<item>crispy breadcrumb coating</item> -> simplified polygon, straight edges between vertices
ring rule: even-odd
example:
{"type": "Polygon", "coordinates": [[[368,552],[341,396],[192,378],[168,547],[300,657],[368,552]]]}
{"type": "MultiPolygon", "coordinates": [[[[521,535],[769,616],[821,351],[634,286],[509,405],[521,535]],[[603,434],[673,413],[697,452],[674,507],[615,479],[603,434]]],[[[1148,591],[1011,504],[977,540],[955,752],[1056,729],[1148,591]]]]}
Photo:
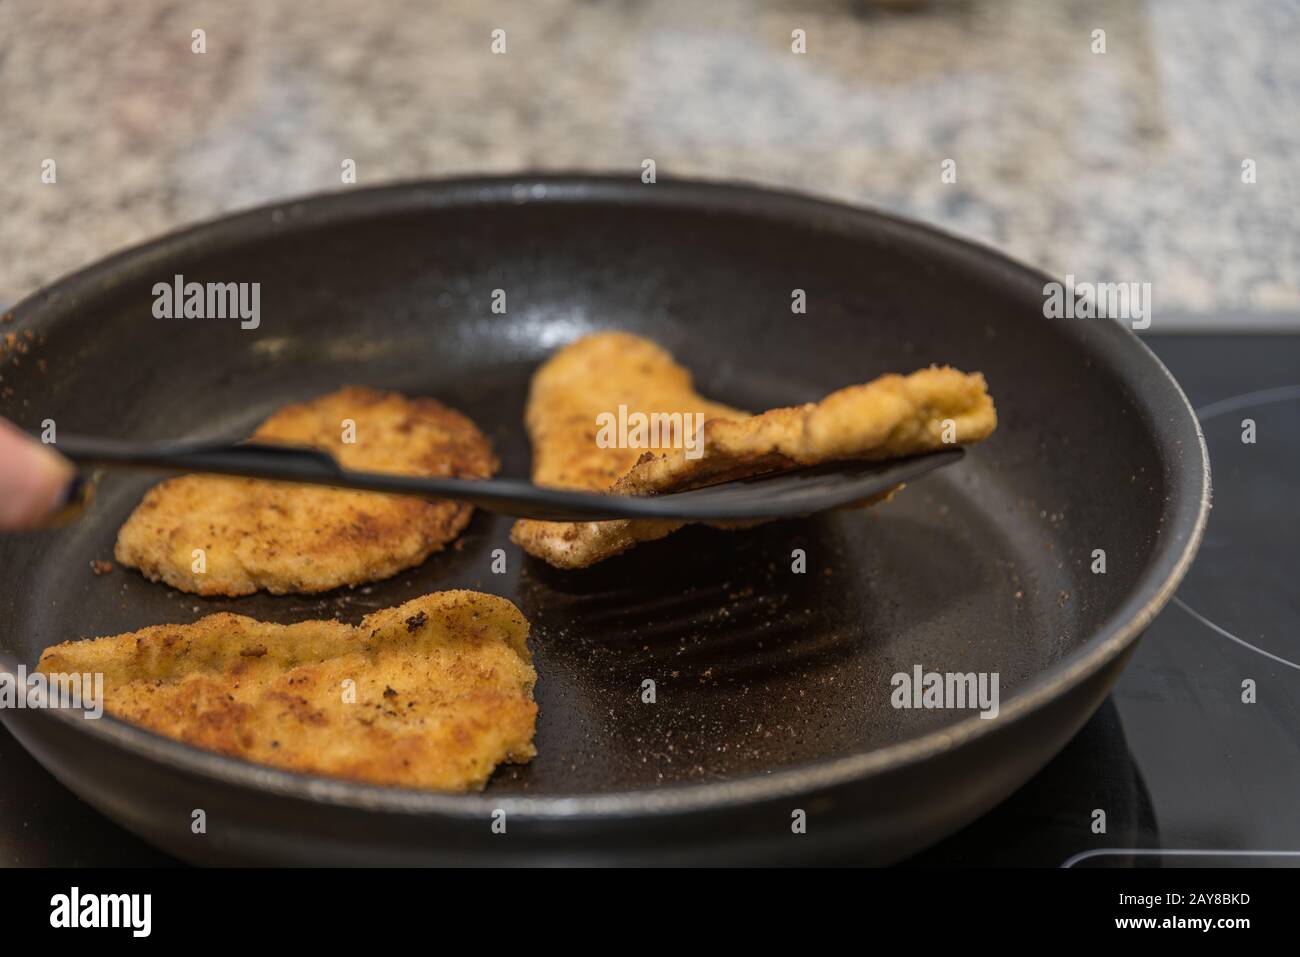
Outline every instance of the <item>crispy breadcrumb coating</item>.
{"type": "Polygon", "coordinates": [[[208,616],[188,625],[160,625],[116,636],[64,643],[44,650],[37,669],[43,673],[104,673],[104,709],[116,717],[201,748],[279,768],[381,784],[450,791],[481,789],[498,763],[526,763],[536,753],[532,742],[537,708],[531,695],[536,678],[526,643],[528,623],[509,600],[471,591],[449,591],[432,594],[369,615],[356,627],[329,620],[280,625],[225,613],[208,616]]]}
{"type": "MultiPolygon", "coordinates": [[[[996,428],[996,412],[982,375],[936,366],[904,376],[890,374],[834,392],[819,402],[752,415],[704,399],[694,389],[690,373],[654,342],[626,333],[611,332],[588,336],[556,352],[534,375],[526,411],[526,423],[533,448],[533,478],[538,484],[627,495],[648,495],[682,490],[766,472],[811,466],[832,461],[903,457],[943,448],[945,420],[951,420],[954,445],[984,440],[996,428]],[[622,406],[643,413],[704,413],[703,455],[692,459],[683,448],[654,449],[600,448],[597,442],[597,416],[622,406]]],[[[688,523],[680,520],[635,519],[598,522],[517,521],[511,538],[527,552],[560,568],[584,568],[622,552],[640,542],[661,538],[688,523]]]]}
{"type": "MultiPolygon", "coordinates": [[[[456,538],[469,521],[473,509],[465,503],[215,475],[187,475],[162,482],[150,490],[119,532],[115,553],[117,560],[177,589],[206,596],[239,596],[263,590],[273,593],[312,593],[384,579],[418,564],[456,538]]],[[[467,417],[432,400],[350,386],[308,402],[285,406],[265,421],[251,437],[259,442],[312,446],[330,452],[343,468],[410,475],[488,478],[499,465],[487,439],[467,417]],[[355,442],[344,442],[344,420],[355,422],[355,442]]]]}

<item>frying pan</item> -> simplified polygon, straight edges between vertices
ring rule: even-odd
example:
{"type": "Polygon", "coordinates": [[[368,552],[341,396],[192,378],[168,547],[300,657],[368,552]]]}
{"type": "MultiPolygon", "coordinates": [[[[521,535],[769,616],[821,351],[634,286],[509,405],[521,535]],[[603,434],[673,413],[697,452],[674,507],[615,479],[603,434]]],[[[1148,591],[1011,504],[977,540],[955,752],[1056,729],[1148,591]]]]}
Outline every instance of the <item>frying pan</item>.
{"type": "MultiPolygon", "coordinates": [[[[1209,506],[1208,460],[1196,419],[1173,378],[1133,334],[1114,321],[1044,319],[1043,276],[992,252],[910,222],[813,199],[741,186],[581,176],[533,176],[404,184],[321,196],[237,214],[137,247],[54,284],[18,305],[5,331],[33,334],[19,365],[5,361],[0,413],[33,430],[46,418],[72,433],[154,440],[240,438],[275,407],[353,383],[435,396],[470,415],[492,438],[507,475],[528,475],[529,452],[521,421],[529,375],[552,350],[591,330],[623,329],[655,339],[693,370],[705,395],[750,410],[808,401],[846,384],[939,362],[986,373],[1001,419],[994,437],[882,506],[732,532],[694,527],[584,571],[560,572],[525,556],[508,541],[509,520],[478,512],[460,545],[384,583],[325,595],[205,599],[175,592],[124,568],[96,577],[88,563],[111,557],[116,531],[153,479],[123,472],[106,476],[92,509],[69,529],[1,539],[0,649],[5,667],[32,666],[45,645],[228,610],[278,622],[333,616],[348,621],[435,589],[473,588],[509,597],[529,618],[538,679],[538,755],[529,765],[500,767],[484,794],[452,795],[370,786],[265,768],[194,749],[109,718],[88,721],[73,711],[5,710],[5,724],[43,764],[89,803],[171,854],[204,863],[718,863],[897,860],[950,833],[1000,802],[1058,751],[1091,715],[1194,557],[1209,506]],[[261,322],[154,319],[152,285],[179,274],[187,281],[261,282],[261,322]],[[1001,713],[991,721],[970,710],[893,707],[891,675],[924,671],[997,673],[1001,713]],[[806,291],[807,314],[791,312],[793,289],[806,291]],[[506,291],[506,313],[492,312],[494,289],[506,291]],[[506,551],[506,573],[491,571],[496,548],[506,551]],[[643,703],[644,680],[655,680],[655,703],[643,703]],[[206,832],[193,833],[194,810],[205,811],[206,832]]],[[[1090,809],[1079,808],[1082,847],[1090,809]]]]}

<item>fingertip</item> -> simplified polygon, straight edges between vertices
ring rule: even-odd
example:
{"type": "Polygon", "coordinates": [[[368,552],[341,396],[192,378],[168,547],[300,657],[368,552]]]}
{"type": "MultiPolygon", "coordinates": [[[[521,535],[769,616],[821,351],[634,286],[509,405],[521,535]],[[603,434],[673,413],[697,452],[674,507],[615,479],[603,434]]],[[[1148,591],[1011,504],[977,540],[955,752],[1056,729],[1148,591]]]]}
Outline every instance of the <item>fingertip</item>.
{"type": "Polygon", "coordinates": [[[0,528],[7,530],[27,530],[41,527],[60,517],[69,506],[84,499],[85,489],[73,465],[51,448],[35,440],[7,422],[0,422],[0,528]]]}

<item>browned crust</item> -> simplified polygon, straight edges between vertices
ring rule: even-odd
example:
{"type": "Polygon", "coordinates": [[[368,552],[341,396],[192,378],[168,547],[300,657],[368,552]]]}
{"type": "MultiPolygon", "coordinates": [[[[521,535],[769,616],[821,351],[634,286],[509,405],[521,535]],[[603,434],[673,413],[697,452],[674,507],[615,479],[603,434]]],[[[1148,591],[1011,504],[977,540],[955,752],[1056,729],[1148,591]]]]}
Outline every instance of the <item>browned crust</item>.
{"type": "MultiPolygon", "coordinates": [[[[312,593],[384,579],[418,564],[453,540],[469,522],[473,509],[463,503],[210,475],[188,475],[163,482],[150,490],[120,530],[115,551],[117,560],[180,590],[207,596],[239,596],[263,590],[273,593],[312,593]],[[194,549],[203,549],[206,571],[194,572],[194,549]]],[[[425,476],[491,477],[499,465],[487,439],[467,417],[430,398],[414,398],[354,386],[276,411],[252,435],[258,441],[309,446],[329,451],[344,468],[425,476]],[[355,443],[343,442],[343,421],[355,421],[355,443]]]]}
{"type": "MultiPolygon", "coordinates": [[[[654,343],[621,332],[593,335],[562,349],[536,372],[525,417],[534,448],[534,481],[544,484],[630,495],[660,494],[770,471],[809,466],[829,461],[886,459],[931,451],[948,444],[967,444],[985,439],[996,428],[996,411],[982,375],[936,366],[904,376],[892,374],[833,392],[821,401],[750,416],[705,400],[694,391],[689,373],[654,343]],[[598,448],[596,441],[596,416],[621,404],[642,412],[704,411],[703,456],[690,459],[681,448],[646,451],[598,448]],[[946,421],[952,421],[952,443],[943,441],[946,421]]],[[[676,520],[623,520],[604,522],[566,523],[521,520],[512,528],[512,539],[529,553],[561,568],[582,568],[615,555],[641,542],[661,538],[688,523],[676,520]]]]}
{"type": "Polygon", "coordinates": [[[58,645],[44,651],[37,668],[43,673],[103,673],[106,711],[134,724],[205,749],[275,767],[382,784],[455,791],[481,788],[498,763],[525,763],[536,753],[532,743],[537,707],[531,695],[536,677],[526,643],[528,624],[511,601],[467,590],[430,594],[368,616],[356,628],[334,621],[307,621],[285,626],[225,613],[208,616],[188,625],[161,625],[126,634],[58,645]],[[347,682],[354,683],[355,700],[346,699],[347,682]]]}

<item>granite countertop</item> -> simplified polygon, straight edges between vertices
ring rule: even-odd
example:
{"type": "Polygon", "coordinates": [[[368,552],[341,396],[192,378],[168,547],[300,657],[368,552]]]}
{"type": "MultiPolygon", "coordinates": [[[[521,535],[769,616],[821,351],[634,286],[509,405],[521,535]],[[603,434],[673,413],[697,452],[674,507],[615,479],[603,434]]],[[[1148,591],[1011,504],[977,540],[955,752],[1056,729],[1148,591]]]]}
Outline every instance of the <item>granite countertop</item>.
{"type": "Polygon", "coordinates": [[[736,179],[808,191],[913,216],[989,244],[1058,275],[1153,283],[1156,331],[1189,326],[1300,328],[1300,245],[1294,225],[1300,190],[1294,167],[1300,140],[1300,3],[1244,0],[1226,9],[1216,0],[979,0],[678,3],[547,0],[525,4],[413,1],[358,6],[347,0],[230,0],[196,3],[4,0],[0,15],[0,304],[12,303],[45,283],[130,243],[221,212],[298,194],[341,188],[340,163],[353,158],[361,186],[414,177],[535,170],[617,170],[638,177],[643,158],[655,158],[660,175],[736,179]],[[491,32],[506,30],[506,54],[491,53],[491,32]],[[791,52],[794,29],[806,30],[807,53],[791,52]],[[195,28],[206,30],[207,53],[190,50],[195,28]],[[956,162],[956,183],[940,181],[945,159],[956,162]],[[42,162],[56,162],[56,183],[42,183],[42,162]],[[1105,29],[1106,53],[1092,53],[1095,29],[1105,29]],[[1241,180],[1245,160],[1255,163],[1256,183],[1241,180]]]}

